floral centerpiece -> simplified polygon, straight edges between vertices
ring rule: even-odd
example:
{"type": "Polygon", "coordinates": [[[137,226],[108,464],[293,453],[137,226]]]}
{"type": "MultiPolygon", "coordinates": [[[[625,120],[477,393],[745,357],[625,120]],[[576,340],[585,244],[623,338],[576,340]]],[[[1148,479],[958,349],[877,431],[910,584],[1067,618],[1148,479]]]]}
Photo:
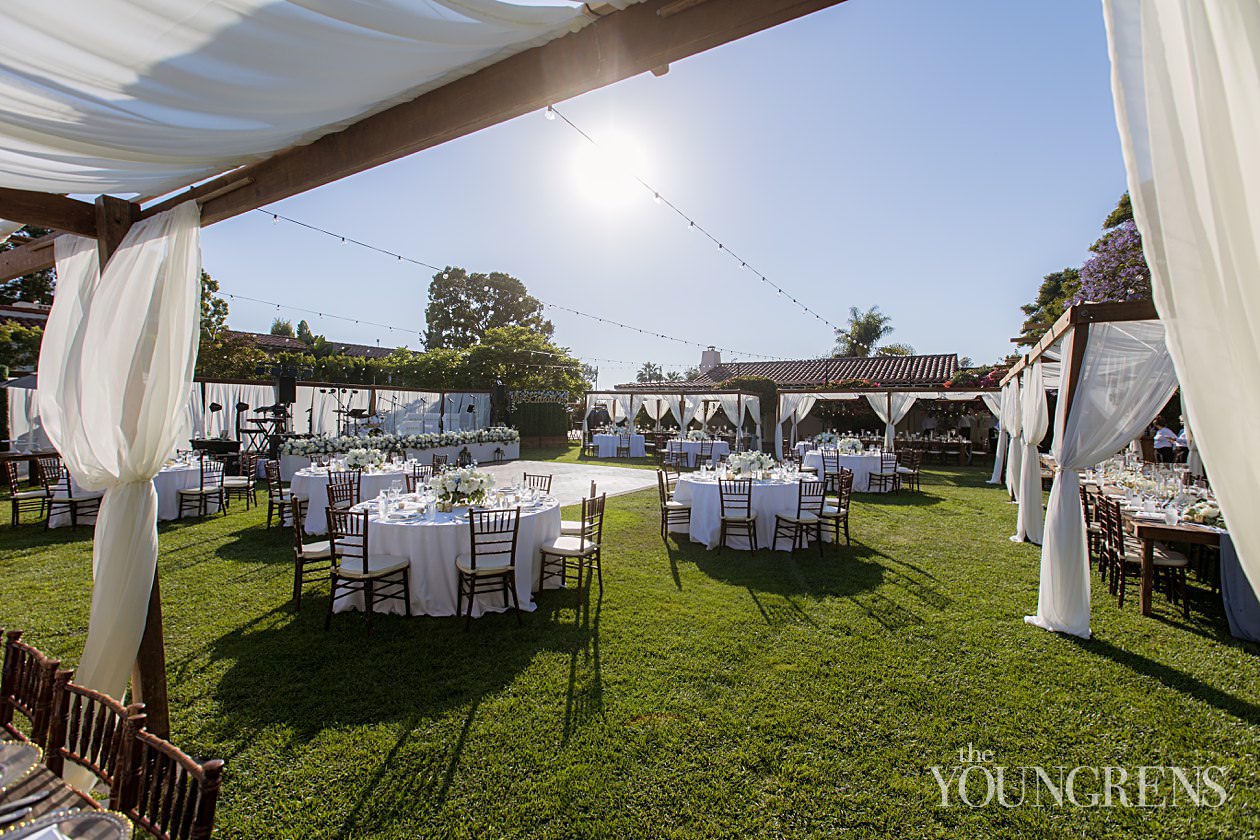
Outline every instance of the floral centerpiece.
{"type": "Polygon", "coordinates": [[[823,432],[814,436],[813,441],[818,447],[835,447],[838,441],[838,435],[834,432],[823,432]]]}
{"type": "Polygon", "coordinates": [[[1218,528],[1226,528],[1220,508],[1215,502],[1204,500],[1191,505],[1184,511],[1183,518],[1192,522],[1218,528]]]}
{"type": "Polygon", "coordinates": [[[376,449],[359,447],[351,449],[345,453],[345,463],[347,467],[354,469],[374,468],[383,464],[385,459],[383,453],[376,449]]]}
{"type": "Polygon", "coordinates": [[[318,435],[287,439],[280,447],[280,455],[306,456],[338,454],[361,448],[387,452],[403,453],[406,449],[423,450],[441,447],[466,446],[472,444],[494,443],[499,444],[520,442],[519,430],[505,427],[491,427],[487,429],[406,435],[381,434],[364,437],[360,436],[318,435]]]}
{"type": "Polygon", "coordinates": [[[766,453],[755,451],[746,451],[733,454],[728,457],[726,463],[729,473],[735,477],[756,477],[775,468],[776,463],[773,457],[766,453]]]}
{"type": "Polygon", "coordinates": [[[484,501],[486,494],[494,485],[494,479],[490,474],[478,471],[475,463],[471,466],[447,469],[431,478],[430,486],[437,495],[439,508],[449,512],[456,505],[474,505],[484,501]]]}
{"type": "Polygon", "coordinates": [[[836,446],[837,450],[843,454],[859,454],[864,450],[860,438],[849,436],[838,439],[836,446]]]}
{"type": "Polygon", "coordinates": [[[705,441],[709,440],[709,435],[705,432],[701,430],[692,430],[687,432],[686,437],[687,441],[705,441]]]}

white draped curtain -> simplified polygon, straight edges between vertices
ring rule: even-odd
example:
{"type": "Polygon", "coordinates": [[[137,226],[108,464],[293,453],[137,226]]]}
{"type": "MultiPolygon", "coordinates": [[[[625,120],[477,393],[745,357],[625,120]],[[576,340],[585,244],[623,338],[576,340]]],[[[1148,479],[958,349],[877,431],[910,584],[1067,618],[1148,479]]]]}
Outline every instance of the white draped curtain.
{"type": "MultiPolygon", "coordinates": [[[[762,426],[760,402],[759,396],[749,395],[743,395],[743,409],[746,414],[751,416],[755,425],[755,445],[760,450],[762,437],[762,426]]],[[[742,428],[742,419],[740,424],[742,428]]]]}
{"type": "Polygon", "coordinates": [[[1021,392],[1021,448],[1018,499],[1019,503],[1016,534],[1011,539],[1015,541],[1026,541],[1041,545],[1043,533],[1043,517],[1040,455],[1038,447],[1047,432],[1049,421],[1042,362],[1038,361],[1024,371],[1021,392]]]}
{"type": "MultiPolygon", "coordinates": [[[[1000,400],[995,414],[999,419],[999,434],[994,453],[994,465],[991,477],[987,483],[994,485],[999,485],[1003,483],[1003,468],[1006,462],[1007,449],[1009,445],[1010,437],[1008,430],[1011,402],[1012,398],[1011,393],[1014,387],[1014,383],[1008,383],[1001,389],[1000,400]]],[[[986,403],[992,411],[993,406],[989,401],[990,395],[986,395],[986,403]]]]}
{"type": "Polygon", "coordinates": [[[1009,416],[1004,419],[1004,424],[1008,428],[1009,438],[1006,463],[1006,485],[1012,501],[1018,501],[1023,448],[1021,444],[1022,416],[1020,377],[1014,377],[1010,383],[1011,387],[1009,407],[1009,416]]]}
{"type": "Polygon", "coordinates": [[[1000,418],[1001,414],[1001,399],[1000,394],[986,393],[979,394],[985,406],[994,417],[1000,418]]]}
{"type": "Polygon", "coordinates": [[[720,394],[717,399],[724,413],[728,419],[736,428],[737,438],[739,437],[739,428],[742,422],[740,411],[741,400],[739,394],[720,394]]]}
{"type": "Polygon", "coordinates": [[[633,395],[627,393],[625,394],[615,394],[611,395],[616,407],[616,411],[613,417],[614,421],[619,422],[625,420],[629,427],[633,429],[633,420],[634,416],[632,412],[633,402],[633,395]]]}
{"type": "Polygon", "coordinates": [[[429,392],[395,389],[376,389],[376,410],[383,415],[382,420],[384,432],[405,435],[429,433],[438,432],[441,397],[440,392],[429,392]]]}
{"type": "Polygon", "coordinates": [[[679,395],[645,394],[637,396],[637,399],[649,418],[659,425],[660,421],[668,414],[677,414],[679,395]]]}
{"type": "Polygon", "coordinates": [[[1202,461],[1215,489],[1242,566],[1254,588],[1260,591],[1260,520],[1251,514],[1257,480],[1252,458],[1242,456],[1255,448],[1250,419],[1260,415],[1260,258],[1260,158],[1255,149],[1260,130],[1260,3],[1235,0],[1199,0],[1177,3],[1154,0],[1103,0],[1112,65],[1112,89],[1135,218],[1151,273],[1154,302],[1167,332],[1167,344],[1183,389],[1184,404],[1202,461]]]}
{"type": "Polygon", "coordinates": [[[797,430],[800,420],[807,416],[821,395],[814,393],[782,393],[779,397],[779,415],[775,430],[775,456],[779,457],[784,449],[783,424],[790,422],[792,427],[791,436],[791,443],[795,443],[797,436],[797,430]]]}
{"type": "Polygon", "coordinates": [[[890,392],[882,394],[867,394],[866,398],[869,404],[881,421],[885,422],[884,449],[889,452],[894,448],[896,424],[902,420],[913,406],[918,395],[913,393],[899,392],[890,392]]]}
{"type": "Polygon", "coordinates": [[[1085,352],[1069,414],[1063,393],[1056,409],[1054,442],[1051,450],[1058,464],[1047,507],[1041,564],[1037,614],[1025,618],[1031,624],[1085,638],[1089,638],[1090,594],[1088,550],[1078,471],[1114,454],[1133,438],[1170,398],[1177,386],[1175,371],[1164,343],[1164,327],[1157,321],[1096,323],[1089,326],[1085,352]]]}
{"type": "Polygon", "coordinates": [[[133,225],[103,271],[99,268],[96,241],[64,234],[55,241],[58,291],[49,316],[40,355],[39,403],[47,434],[78,483],[86,489],[105,491],[93,543],[93,590],[87,641],[75,675],[76,682],[117,697],[123,697],[145,625],[157,560],[157,499],[152,480],[176,445],[189,400],[198,341],[200,312],[200,214],[196,203],[189,202],[133,225]]]}

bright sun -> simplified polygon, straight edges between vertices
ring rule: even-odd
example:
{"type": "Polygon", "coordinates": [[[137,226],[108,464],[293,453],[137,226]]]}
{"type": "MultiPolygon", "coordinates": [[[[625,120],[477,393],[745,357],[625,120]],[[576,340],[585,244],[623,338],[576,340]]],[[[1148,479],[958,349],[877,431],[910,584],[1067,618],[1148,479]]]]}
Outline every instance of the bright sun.
{"type": "Polygon", "coordinates": [[[648,196],[644,187],[633,176],[643,176],[646,157],[641,146],[625,135],[613,134],[599,137],[599,146],[584,142],[579,147],[574,160],[574,175],[578,190],[591,203],[610,209],[618,209],[634,201],[643,201],[648,196]]]}

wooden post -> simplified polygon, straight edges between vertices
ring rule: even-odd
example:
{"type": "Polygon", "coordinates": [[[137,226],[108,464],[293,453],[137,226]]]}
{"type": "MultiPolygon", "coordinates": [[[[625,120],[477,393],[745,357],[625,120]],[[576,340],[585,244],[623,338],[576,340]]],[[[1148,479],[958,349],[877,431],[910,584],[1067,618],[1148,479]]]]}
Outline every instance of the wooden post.
{"type": "MultiPolygon", "coordinates": [[[[160,737],[169,737],[169,715],[159,577],[155,566],[146,622],[132,674],[132,701],[145,703],[148,729],[160,737]]],[[[103,272],[111,257],[121,244],[131,226],[140,219],[140,209],[138,205],[107,195],[97,197],[95,205],[99,261],[103,272]]]]}

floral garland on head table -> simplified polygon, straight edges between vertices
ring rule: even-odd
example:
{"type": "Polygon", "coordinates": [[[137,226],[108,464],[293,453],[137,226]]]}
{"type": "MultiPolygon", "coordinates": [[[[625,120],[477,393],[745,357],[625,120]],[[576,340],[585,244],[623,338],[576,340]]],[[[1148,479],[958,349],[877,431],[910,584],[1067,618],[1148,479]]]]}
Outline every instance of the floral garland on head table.
{"type": "Polygon", "coordinates": [[[479,430],[408,435],[392,435],[388,434],[361,436],[315,435],[307,437],[287,439],[280,447],[280,454],[296,456],[331,455],[349,452],[356,449],[371,450],[382,453],[404,453],[406,449],[420,450],[488,443],[519,443],[521,434],[516,429],[504,427],[492,427],[479,430]]]}

